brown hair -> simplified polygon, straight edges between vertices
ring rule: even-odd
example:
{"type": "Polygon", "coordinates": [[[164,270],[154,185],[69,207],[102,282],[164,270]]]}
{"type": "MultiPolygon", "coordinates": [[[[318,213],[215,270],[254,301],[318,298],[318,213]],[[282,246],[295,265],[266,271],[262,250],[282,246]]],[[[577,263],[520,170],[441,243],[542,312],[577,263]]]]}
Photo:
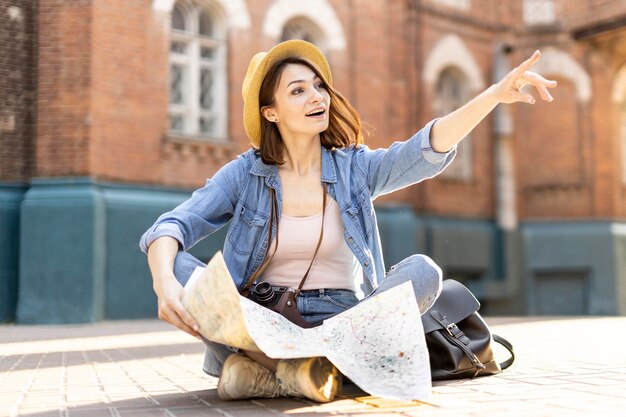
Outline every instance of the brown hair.
{"type": "MultiPolygon", "coordinates": [[[[353,143],[357,146],[363,143],[361,120],[357,110],[336,90],[330,86],[314,65],[305,59],[296,57],[289,57],[278,62],[269,70],[262,83],[259,94],[259,108],[274,105],[274,97],[282,74],[287,64],[302,64],[310,68],[324,83],[325,88],[330,95],[331,103],[329,110],[329,125],[327,129],[320,133],[321,144],[327,149],[346,147],[353,143]]],[[[264,163],[280,165],[284,164],[283,156],[284,146],[280,133],[275,123],[270,122],[260,114],[261,120],[261,130],[260,155],[264,163]]]]}

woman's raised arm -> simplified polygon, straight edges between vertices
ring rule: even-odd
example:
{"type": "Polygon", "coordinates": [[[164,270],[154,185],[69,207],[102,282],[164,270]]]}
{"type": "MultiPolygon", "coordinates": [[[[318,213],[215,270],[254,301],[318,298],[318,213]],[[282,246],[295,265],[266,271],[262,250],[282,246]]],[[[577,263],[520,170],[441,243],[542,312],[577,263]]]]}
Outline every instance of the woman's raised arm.
{"type": "Polygon", "coordinates": [[[482,120],[500,103],[508,104],[518,102],[525,102],[533,105],[535,100],[532,95],[520,89],[528,83],[534,86],[543,100],[550,102],[554,100],[546,88],[556,88],[556,81],[547,80],[538,74],[529,70],[539,59],[541,55],[537,49],[532,56],[510,72],[500,81],[490,87],[465,105],[437,121],[434,126],[431,133],[431,147],[438,152],[447,152],[473,130],[478,123],[482,120]]]}

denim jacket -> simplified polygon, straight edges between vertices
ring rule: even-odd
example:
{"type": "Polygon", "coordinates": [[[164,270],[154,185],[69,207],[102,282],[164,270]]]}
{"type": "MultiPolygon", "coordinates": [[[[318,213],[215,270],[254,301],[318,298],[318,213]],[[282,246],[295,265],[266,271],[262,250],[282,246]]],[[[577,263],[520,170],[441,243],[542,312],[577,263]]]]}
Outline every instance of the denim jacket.
{"type": "MultiPolygon", "coordinates": [[[[173,210],[162,215],[141,238],[140,247],[145,253],[153,241],[162,236],[170,236],[178,241],[183,250],[187,250],[204,238],[230,222],[223,248],[224,259],[236,285],[241,289],[252,274],[261,264],[266,250],[271,205],[269,187],[275,188],[279,220],[282,206],[282,191],[277,165],[266,165],[254,150],[250,149],[222,168],[187,200],[173,210]]],[[[373,201],[377,197],[435,176],[451,163],[456,153],[455,148],[446,153],[435,152],[430,145],[430,132],[435,119],[408,140],[394,143],[387,149],[370,150],[367,146],[353,146],[332,150],[322,149],[322,167],[321,182],[325,183],[328,193],[338,204],[344,227],[344,240],[362,267],[361,290],[368,295],[386,275],[373,201]]]]}

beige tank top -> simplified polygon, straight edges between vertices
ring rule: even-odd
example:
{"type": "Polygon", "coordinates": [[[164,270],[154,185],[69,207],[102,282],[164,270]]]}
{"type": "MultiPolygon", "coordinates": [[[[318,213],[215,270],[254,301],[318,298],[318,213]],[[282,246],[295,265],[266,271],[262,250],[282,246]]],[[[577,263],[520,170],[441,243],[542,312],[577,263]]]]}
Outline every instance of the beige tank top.
{"type": "MultiPolygon", "coordinates": [[[[259,280],[266,281],[272,284],[297,288],[306,271],[309,266],[317,245],[321,228],[322,216],[321,212],[312,216],[296,217],[281,214],[278,237],[279,243],[276,252],[259,280]]],[[[358,263],[344,240],[343,233],[344,229],[338,205],[334,199],[328,198],[324,222],[324,233],[321,245],[308,277],[303,287],[304,290],[324,288],[345,289],[355,290],[354,281],[358,263]]],[[[271,243],[269,256],[274,252],[274,242],[271,243]]]]}

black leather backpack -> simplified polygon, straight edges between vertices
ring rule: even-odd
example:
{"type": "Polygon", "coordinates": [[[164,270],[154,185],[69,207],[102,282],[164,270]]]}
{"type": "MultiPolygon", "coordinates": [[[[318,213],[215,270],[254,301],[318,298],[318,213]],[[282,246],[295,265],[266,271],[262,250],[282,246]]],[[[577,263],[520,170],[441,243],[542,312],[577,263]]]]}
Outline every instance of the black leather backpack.
{"type": "Polygon", "coordinates": [[[430,360],[432,380],[444,380],[464,378],[473,378],[479,376],[496,374],[512,365],[515,359],[512,345],[505,339],[496,335],[492,335],[489,328],[477,311],[481,307],[478,301],[474,296],[465,286],[454,280],[444,280],[442,293],[430,309],[422,315],[422,319],[430,360]],[[510,352],[511,357],[500,364],[494,357],[491,346],[492,340],[501,344],[510,352]]]}

